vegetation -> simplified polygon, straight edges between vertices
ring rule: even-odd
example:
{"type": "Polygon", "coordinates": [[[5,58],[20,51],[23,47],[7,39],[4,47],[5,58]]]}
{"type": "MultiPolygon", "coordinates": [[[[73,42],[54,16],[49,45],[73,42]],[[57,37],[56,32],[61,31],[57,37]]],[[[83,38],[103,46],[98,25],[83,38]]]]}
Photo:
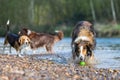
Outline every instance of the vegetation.
{"type": "MultiPolygon", "coordinates": [[[[114,28],[116,29],[118,33],[116,35],[118,36],[119,31],[117,30],[120,29],[119,23],[120,21],[120,14],[119,16],[120,10],[120,0],[19,0],[21,1],[15,0],[0,0],[0,22],[0,32],[1,32],[0,36],[4,36],[6,30],[5,29],[5,25],[8,19],[10,19],[11,23],[11,30],[16,33],[23,27],[27,27],[39,32],[50,32],[55,30],[56,29],[60,29],[64,30],[66,36],[70,36],[72,28],[78,21],[85,20],[92,21],[90,22],[95,23],[95,28],[98,32],[102,33],[104,29],[104,33],[108,32],[109,30],[113,32],[114,28]],[[116,27],[117,25],[117,29],[116,27]]],[[[99,34],[98,36],[102,37],[103,35],[99,34]]],[[[110,38],[112,35],[110,36],[109,34],[110,38]]]]}

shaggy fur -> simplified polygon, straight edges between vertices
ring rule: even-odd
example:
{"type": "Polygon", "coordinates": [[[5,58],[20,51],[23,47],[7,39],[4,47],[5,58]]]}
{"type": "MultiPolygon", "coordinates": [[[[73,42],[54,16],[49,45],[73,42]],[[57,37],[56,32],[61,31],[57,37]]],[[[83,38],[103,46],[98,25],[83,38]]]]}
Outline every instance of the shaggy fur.
{"type": "Polygon", "coordinates": [[[72,43],[71,41],[72,53],[73,59],[75,62],[84,61],[88,60],[88,58],[92,58],[93,56],[93,51],[95,47],[96,43],[95,39],[95,35],[96,35],[92,24],[90,22],[86,21],[81,21],[79,22],[78,22],[73,30],[72,35],[72,43]]]}
{"type": "Polygon", "coordinates": [[[53,53],[53,45],[57,42],[61,40],[64,36],[63,32],[62,31],[58,31],[54,34],[42,33],[38,33],[34,31],[32,31],[26,28],[23,28],[19,33],[19,35],[27,35],[30,39],[32,41],[31,46],[32,49],[35,49],[41,47],[45,47],[48,53],[53,53]]]}

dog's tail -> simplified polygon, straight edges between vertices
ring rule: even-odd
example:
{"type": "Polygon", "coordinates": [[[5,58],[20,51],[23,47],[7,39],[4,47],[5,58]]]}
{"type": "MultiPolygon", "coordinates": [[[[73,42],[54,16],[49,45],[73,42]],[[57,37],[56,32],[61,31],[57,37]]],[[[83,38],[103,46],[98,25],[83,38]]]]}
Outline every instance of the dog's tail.
{"type": "Polygon", "coordinates": [[[5,33],[5,36],[4,45],[8,44],[7,37],[8,33],[10,32],[9,25],[10,21],[8,20],[6,24],[7,29],[5,33]]]}
{"type": "MultiPolygon", "coordinates": [[[[8,43],[7,36],[7,35],[10,31],[9,26],[10,21],[8,20],[6,24],[7,30],[5,34],[5,38],[4,43],[3,51],[5,51],[5,48],[8,43]]],[[[10,54],[11,52],[11,45],[10,47],[10,54]]]]}
{"type": "Polygon", "coordinates": [[[64,35],[63,31],[59,30],[54,31],[56,32],[56,35],[54,36],[58,37],[59,40],[63,39],[64,35]]]}
{"type": "Polygon", "coordinates": [[[10,20],[8,20],[6,24],[7,28],[7,32],[11,31],[10,30],[9,26],[10,28],[10,20]]]}

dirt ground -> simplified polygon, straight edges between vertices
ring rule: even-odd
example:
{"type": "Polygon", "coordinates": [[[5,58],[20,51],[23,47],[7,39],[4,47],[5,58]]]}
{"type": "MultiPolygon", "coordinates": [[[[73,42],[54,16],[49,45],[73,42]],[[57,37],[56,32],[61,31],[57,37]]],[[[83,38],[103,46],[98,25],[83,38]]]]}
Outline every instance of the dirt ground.
{"type": "Polygon", "coordinates": [[[101,69],[96,68],[88,66],[81,66],[70,64],[62,65],[64,64],[57,64],[51,61],[45,60],[37,60],[32,57],[34,56],[18,57],[17,57],[14,55],[0,54],[0,80],[120,80],[120,70],[106,69],[101,68],[101,69]]]}

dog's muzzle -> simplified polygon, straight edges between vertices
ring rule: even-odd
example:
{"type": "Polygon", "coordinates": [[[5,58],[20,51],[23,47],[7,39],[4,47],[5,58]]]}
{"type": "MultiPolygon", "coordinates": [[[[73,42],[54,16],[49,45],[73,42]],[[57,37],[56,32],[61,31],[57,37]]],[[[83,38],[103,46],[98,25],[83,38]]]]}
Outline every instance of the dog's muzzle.
{"type": "Polygon", "coordinates": [[[80,54],[79,57],[80,61],[84,61],[85,59],[85,57],[84,56],[80,54]]]}
{"type": "Polygon", "coordinates": [[[78,58],[81,60],[79,61],[84,61],[84,58],[82,57],[78,58]]]}

